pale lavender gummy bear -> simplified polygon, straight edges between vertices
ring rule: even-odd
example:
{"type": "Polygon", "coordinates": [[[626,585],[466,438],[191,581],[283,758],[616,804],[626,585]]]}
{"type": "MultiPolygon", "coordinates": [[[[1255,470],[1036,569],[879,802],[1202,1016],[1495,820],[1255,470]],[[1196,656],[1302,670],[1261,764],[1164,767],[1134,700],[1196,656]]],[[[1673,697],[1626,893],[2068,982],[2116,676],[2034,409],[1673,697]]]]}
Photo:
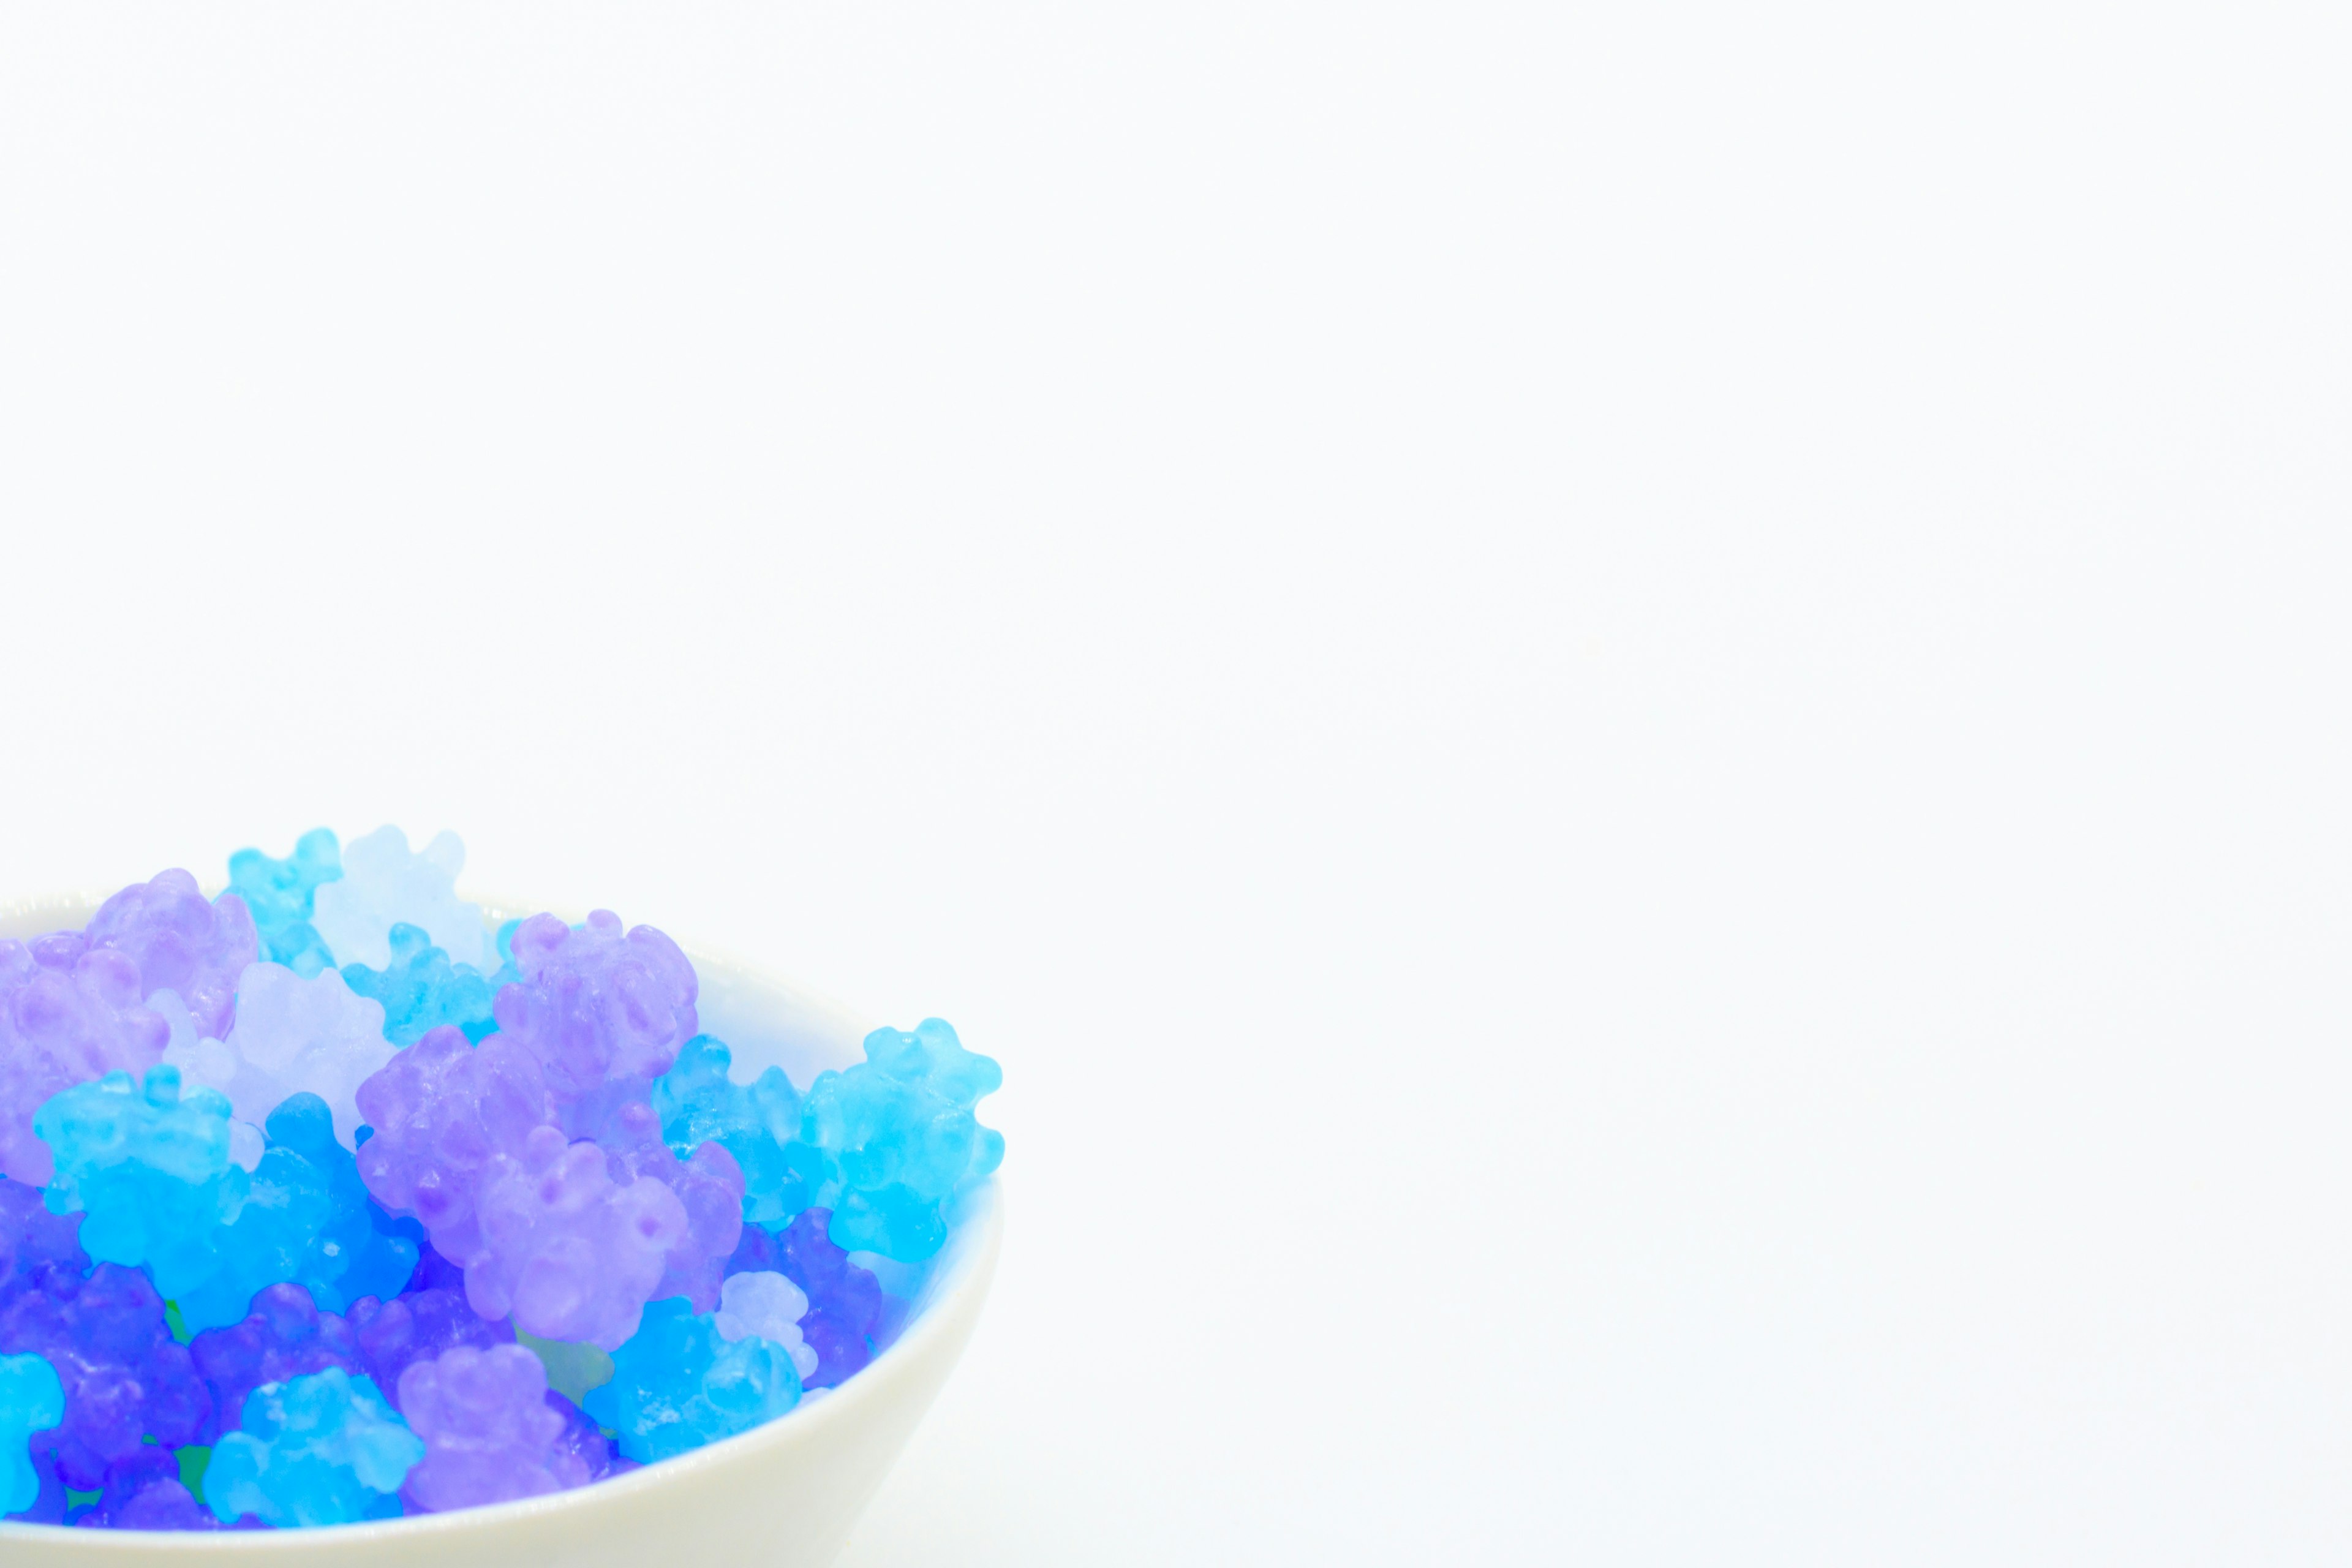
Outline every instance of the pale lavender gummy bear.
{"type": "Polygon", "coordinates": [[[608,1173],[616,1183],[656,1181],[674,1191],[687,1216],[688,1230],[670,1249],[663,1276],[648,1300],[685,1295],[700,1313],[715,1309],[730,1257],[737,1249],[744,1226],[742,1214],[746,1178],[733,1153],[715,1141],[704,1141],[682,1162],[662,1139],[658,1119],[650,1102],[640,1099],[625,1106],[608,1123],[604,1145],[608,1173]]]}
{"type": "Polygon", "coordinates": [[[509,1037],[494,1034],[475,1047],[457,1026],[445,1026],[430,1031],[358,1087],[356,1107],[374,1133],[357,1152],[357,1168],[373,1196],[394,1215],[414,1215],[425,1225],[438,1253],[462,1267],[483,1249],[477,1212],[478,1190],[500,1157],[519,1152],[531,1130],[552,1123],[553,1113],[537,1060],[509,1037]]]}
{"type": "Polygon", "coordinates": [[[121,952],[139,966],[142,999],[165,988],[177,994],[204,1034],[220,1038],[228,1029],[239,975],[258,955],[258,935],[245,900],[231,892],[215,902],[205,900],[189,871],[167,869],[148,882],[125,888],[106,900],[85,930],[90,946],[121,952]]]}
{"type": "Polygon", "coordinates": [[[530,1050],[539,1062],[568,1134],[593,1138],[620,1106],[649,1096],[651,1083],[668,1070],[684,1042],[698,1032],[696,976],[686,956],[667,936],[646,925],[625,931],[617,914],[599,910],[577,931],[548,913],[523,921],[511,940],[511,961],[521,979],[500,989],[492,1007],[500,1032],[530,1050]]]}
{"type": "Polygon", "coordinates": [[[165,1018],[146,1006],[137,961],[113,948],[91,948],[80,932],[58,932],[31,942],[0,941],[0,1173],[32,1185],[47,1185],[55,1173],[52,1151],[33,1132],[34,1113],[63,1089],[121,1070],[139,1079],[160,1061],[170,1035],[165,1018]]]}
{"type": "Polygon", "coordinates": [[[560,1129],[541,1126],[528,1134],[519,1158],[500,1161],[477,1197],[480,1243],[474,1254],[462,1258],[469,1302],[483,1317],[512,1317],[516,1327],[545,1339],[592,1343],[609,1352],[635,1333],[643,1310],[668,1270],[670,1254],[689,1234],[689,1219],[680,1201],[668,1186],[651,1179],[614,1184],[604,1152],[592,1142],[566,1143],[560,1129]]]}
{"type": "Polygon", "coordinates": [[[425,1458],[409,1473],[401,1494],[413,1510],[441,1511],[545,1494],[584,1485],[594,1478],[591,1465],[568,1441],[567,1420],[549,1401],[545,1368],[538,1356],[519,1344],[481,1349],[459,1345],[433,1359],[415,1362],[402,1374],[397,1405],[411,1427],[425,1443],[425,1458]]]}

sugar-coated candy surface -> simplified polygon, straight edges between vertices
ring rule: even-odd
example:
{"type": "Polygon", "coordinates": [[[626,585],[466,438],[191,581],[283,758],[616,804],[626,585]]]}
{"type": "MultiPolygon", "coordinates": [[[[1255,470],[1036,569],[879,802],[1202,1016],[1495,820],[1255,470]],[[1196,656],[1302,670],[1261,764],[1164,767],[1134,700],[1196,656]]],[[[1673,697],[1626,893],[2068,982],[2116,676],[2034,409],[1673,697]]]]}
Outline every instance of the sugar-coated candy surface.
{"type": "Polygon", "coordinates": [[[877,1028],[864,1042],[867,1060],[845,1071],[818,1074],[804,1100],[803,1138],[824,1155],[825,1184],[816,1201],[833,1206],[832,1237],[843,1247],[903,1261],[919,1261],[934,1255],[945,1240],[950,1205],[997,1169],[1003,1153],[1003,1135],[978,1123],[971,1111],[978,1100],[1001,1086],[1002,1072],[993,1059],[967,1051],[945,1021],[929,1018],[911,1032],[877,1028]]]}
{"type": "Polygon", "coordinates": [[[402,1494],[414,1508],[439,1511],[540,1495],[583,1485],[594,1479],[590,1463],[569,1444],[566,1417],[549,1403],[546,1373],[539,1358],[520,1345],[509,1344],[483,1350],[461,1345],[433,1359],[413,1363],[403,1374],[398,1400],[402,1414],[425,1446],[425,1458],[410,1473],[402,1494]]]}
{"type": "Polygon", "coordinates": [[[239,1427],[249,1395],[260,1386],[335,1368],[357,1374],[367,1371],[355,1333],[343,1316],[319,1310],[306,1289],[281,1283],[257,1293],[249,1314],[237,1324],[196,1334],[186,1349],[210,1393],[216,1429],[230,1432],[239,1427]]]}
{"type": "Polygon", "coordinates": [[[731,1275],[725,1279],[719,1306],[713,1316],[714,1325],[722,1338],[732,1342],[754,1335],[785,1349],[803,1384],[816,1372],[817,1355],[805,1342],[798,1323],[810,1306],[806,1295],[780,1272],[756,1271],[731,1275]]]}
{"type": "Polygon", "coordinates": [[[186,1347],[176,1342],[168,1327],[163,1301],[144,1273],[102,1262],[86,1279],[68,1265],[49,1265],[0,1305],[0,1354],[39,1354],[57,1372],[66,1394],[62,1420],[45,1440],[66,1485],[83,1491],[100,1489],[109,1465],[135,1454],[149,1435],[170,1446],[200,1441],[212,1428],[213,1403],[186,1347]]]}
{"type": "Polygon", "coordinates": [[[142,1074],[161,1060],[169,1029],[162,1016],[145,1005],[136,961],[112,949],[91,949],[79,932],[58,932],[26,942],[0,940],[0,1173],[32,1184],[46,1185],[52,1173],[52,1152],[35,1132],[34,1119],[40,1108],[59,1092],[112,1071],[142,1074]]]}
{"type": "Polygon", "coordinates": [[[287,1099],[268,1115],[266,1152],[251,1173],[247,1199],[235,1218],[212,1238],[219,1266],[210,1278],[181,1289],[176,1298],[184,1323],[191,1331],[234,1323],[245,1317],[257,1291],[289,1279],[302,1285],[321,1306],[339,1312],[359,1298],[395,1294],[415,1270],[420,1244],[415,1222],[394,1222],[372,1203],[351,1156],[337,1141],[324,1101],[306,1092],[287,1099]]]}
{"type": "Polygon", "coordinates": [[[345,965],[341,972],[353,994],[376,1001],[384,1010],[383,1034],[394,1046],[412,1046],[434,1026],[459,1026],[470,1041],[478,1042],[495,1027],[492,1017],[493,981],[467,964],[453,963],[445,950],[433,946],[425,930],[404,922],[393,925],[389,934],[390,963],[380,971],[357,963],[345,965]]]}
{"type": "Polygon", "coordinates": [[[306,978],[334,963],[333,954],[312,925],[315,889],[343,875],[337,837],[330,830],[320,827],[303,835],[288,858],[276,860],[256,848],[241,849],[228,862],[230,888],[246,902],[261,942],[262,955],[306,978]]]}
{"type": "Polygon", "coordinates": [[[380,1388],[389,1392],[396,1407],[405,1410],[400,1391],[402,1376],[412,1364],[438,1357],[460,1346],[484,1351],[515,1343],[515,1333],[507,1319],[488,1320],[474,1311],[460,1291],[438,1288],[412,1289],[387,1300],[362,1300],[348,1313],[367,1371],[380,1388]]]}
{"type": "Polygon", "coordinates": [[[755,1335],[730,1342],[719,1333],[711,1316],[694,1313],[683,1300],[669,1298],[646,1307],[641,1330],[614,1353],[614,1381],[589,1392],[583,1405],[587,1415],[615,1432],[623,1454],[642,1463],[655,1462],[751,1428],[790,1410],[801,1399],[802,1386],[791,1356],[782,1347],[755,1335]]]}
{"type": "Polygon", "coordinates": [[[575,1489],[748,1429],[856,1374],[895,1334],[925,1269],[1003,1151],[973,1112],[1002,1075],[939,1021],[868,1036],[863,1062],[800,1088],[776,1067],[738,1084],[730,1046],[700,1032],[695,968],[667,935],[599,910],[577,928],[545,913],[488,930],[478,909],[456,896],[463,847],[446,833],[416,853],[390,827],[343,846],[325,828],[305,835],[285,860],[247,848],[230,859],[230,891],[209,901],[188,872],[169,870],[109,898],[85,928],[0,945],[0,1518],[100,1531],[268,1530],[446,1510],[575,1489]]]}
{"type": "Polygon", "coordinates": [[[55,1427],[62,1418],[65,1400],[60,1380],[47,1360],[37,1354],[0,1355],[0,1514],[16,1513],[32,1507],[41,1488],[30,1454],[31,1435],[55,1427]]]}
{"type": "Polygon", "coordinates": [[[771,1066],[749,1087],[730,1081],[731,1052],[723,1042],[703,1034],[686,1041],[670,1070],[653,1085],[650,1100],[669,1146],[682,1157],[698,1145],[716,1141],[736,1159],[744,1175],[743,1218],[755,1225],[779,1225],[806,1207],[824,1173],[822,1155],[798,1140],[802,1121],[801,1098],[781,1068],[771,1066]]]}
{"type": "Polygon", "coordinates": [[[217,1519],[230,1522],[247,1512],[275,1526],[320,1526],[397,1515],[396,1491],[425,1454],[425,1446],[385,1401],[371,1379],[335,1368],[257,1388],[246,1403],[240,1430],[225,1435],[215,1446],[205,1476],[206,1500],[217,1519]]]}
{"type": "Polygon", "coordinates": [[[567,1131],[574,1137],[594,1137],[620,1105],[648,1099],[653,1081],[669,1069],[681,1045],[697,1032],[697,979],[686,957],[667,936],[646,925],[625,931],[617,915],[600,909],[576,931],[553,915],[541,914],[522,921],[511,940],[511,961],[520,979],[499,992],[493,1007],[499,1030],[532,1052],[567,1131]]]}
{"type": "Polygon", "coordinates": [[[140,1086],[120,1071],[65,1091],[47,1101],[36,1117],[36,1130],[56,1154],[56,1169],[45,1196],[54,1213],[85,1212],[79,1243],[96,1259],[146,1268],[163,1295],[173,1297],[211,1277],[221,1266],[214,1233],[239,1212],[246,1199],[250,1177],[229,1163],[229,1102],[215,1091],[199,1088],[183,1094],[176,1068],[152,1068],[140,1086]]]}
{"type": "Polygon", "coordinates": [[[353,1097],[359,1085],[392,1059],[397,1048],[383,1036],[383,1009],[379,1002],[354,994],[339,972],[329,968],[306,980],[282,965],[266,963],[250,965],[239,980],[234,1026],[225,1039],[173,1040],[163,1059],[180,1068],[189,1080],[226,1093],[238,1119],[260,1126],[278,1105],[296,1093],[313,1093],[329,1105],[339,1142],[352,1149],[362,1120],[353,1097]]]}
{"type": "Polygon", "coordinates": [[[411,852],[405,834],[389,825],[342,847],[342,878],[320,884],[314,894],[314,927],[339,961],[383,970],[391,963],[390,931],[396,923],[420,927],[451,961],[487,973],[497,966],[479,906],[457,899],[453,885],[466,858],[461,839],[444,831],[420,851],[411,852]]]}
{"type": "Polygon", "coordinates": [[[138,964],[142,998],[164,989],[176,993],[204,1030],[215,1033],[226,1027],[239,975],[258,955],[257,933],[247,905],[236,893],[225,894],[216,903],[205,899],[193,875],[184,869],[172,869],[116,893],[102,905],[84,931],[92,948],[120,951],[138,964]]]}

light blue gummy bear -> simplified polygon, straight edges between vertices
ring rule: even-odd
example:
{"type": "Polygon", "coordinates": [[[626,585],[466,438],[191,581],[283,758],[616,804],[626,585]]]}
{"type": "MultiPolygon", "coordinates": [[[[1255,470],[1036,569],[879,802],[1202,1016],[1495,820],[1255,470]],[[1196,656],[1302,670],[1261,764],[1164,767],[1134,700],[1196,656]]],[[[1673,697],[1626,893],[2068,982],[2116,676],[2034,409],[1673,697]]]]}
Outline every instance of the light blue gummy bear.
{"type": "Polygon", "coordinates": [[[385,1012],[384,1036],[395,1046],[412,1046],[434,1026],[458,1026],[474,1044],[498,1028],[490,1011],[495,992],[492,981],[467,964],[453,963],[446,951],[432,944],[425,930],[403,921],[389,928],[390,965],[382,972],[356,963],[344,966],[341,973],[352,993],[379,1001],[385,1012]]]}
{"type": "Polygon", "coordinates": [[[306,834],[298,841],[292,855],[279,861],[255,848],[240,849],[229,860],[230,890],[241,894],[253,916],[266,958],[287,966],[307,980],[334,963],[333,956],[311,923],[316,888],[343,876],[337,835],[323,826],[306,834]]]}
{"type": "Polygon", "coordinates": [[[56,1173],[45,1192],[45,1205],[54,1214],[85,1213],[79,1241],[94,1260],[149,1268],[159,1293],[174,1299],[210,1277],[219,1266],[213,1246],[215,1230],[238,1216],[249,1191],[247,1173],[229,1162],[229,1100],[216,1091],[200,1088],[182,1095],[179,1069],[163,1065],[148,1070],[142,1088],[120,1070],[54,1095],[35,1115],[35,1131],[55,1152],[56,1173]]]}
{"type": "Polygon", "coordinates": [[[593,1419],[614,1431],[623,1455],[645,1464],[670,1458],[773,1419],[793,1408],[803,1395],[799,1374],[786,1348],[754,1334],[730,1342],[719,1332],[712,1315],[696,1314],[684,1298],[669,1298],[647,1305],[638,1332],[613,1353],[613,1380],[587,1392],[583,1407],[593,1419]]]}
{"type": "Polygon", "coordinates": [[[258,1387],[245,1400],[240,1430],[223,1436],[215,1447],[204,1479],[204,1498],[218,1519],[230,1523],[248,1513],[279,1528],[323,1526],[399,1515],[398,1488],[425,1453],[425,1446],[385,1401],[373,1379],[337,1368],[258,1387]]]}
{"type": "Polygon", "coordinates": [[[284,1100],[267,1120],[267,1150],[250,1177],[249,1198],[233,1222],[213,1233],[218,1265],[208,1279],[180,1289],[175,1300],[190,1333],[242,1321],[257,1290],[289,1280],[306,1287],[320,1309],[340,1313],[362,1295],[388,1300],[398,1294],[414,1269],[419,1253],[415,1223],[392,1221],[373,1206],[351,1155],[335,1138],[331,1114],[322,1100],[306,1091],[284,1100]]]}
{"type": "Polygon", "coordinates": [[[0,1356],[0,1515],[15,1514],[31,1507],[38,1495],[41,1481],[30,1459],[29,1440],[32,1434],[58,1427],[64,1418],[64,1393],[60,1378],[49,1362],[37,1353],[0,1356]]]}
{"type": "Polygon", "coordinates": [[[971,1111],[978,1100],[1000,1087],[1003,1074],[994,1059],[966,1051],[946,1022],[929,1018],[911,1032],[878,1028],[865,1038],[866,1061],[844,1071],[819,1074],[805,1100],[801,1137],[823,1154],[825,1181],[814,1202],[834,1211],[828,1236],[838,1246],[912,1263],[932,1257],[946,1239],[950,1206],[999,1167],[1005,1148],[1002,1134],[978,1124],[971,1111]]]}
{"type": "Polygon", "coordinates": [[[797,1142],[802,1118],[801,1099],[781,1068],[772,1066],[749,1088],[730,1081],[731,1053],[723,1041],[700,1034],[685,1043],[669,1072],[654,1082],[651,1099],[666,1141],[682,1160],[704,1141],[716,1140],[735,1157],[744,1174],[743,1216],[747,1222],[778,1226],[808,1206],[823,1176],[823,1162],[814,1150],[797,1142]]]}

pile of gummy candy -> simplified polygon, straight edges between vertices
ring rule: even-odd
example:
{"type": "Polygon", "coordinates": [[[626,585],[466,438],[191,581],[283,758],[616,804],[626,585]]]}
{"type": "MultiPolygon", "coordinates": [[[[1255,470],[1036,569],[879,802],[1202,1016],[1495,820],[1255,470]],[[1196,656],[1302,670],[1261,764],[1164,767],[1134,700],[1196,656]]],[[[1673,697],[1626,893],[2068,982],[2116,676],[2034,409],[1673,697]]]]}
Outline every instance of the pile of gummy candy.
{"type": "Polygon", "coordinates": [[[463,847],[446,833],[418,852],[393,827],[350,843],[316,830],[282,861],[248,848],[229,861],[230,890],[210,901],[177,869],[110,897],[87,926],[0,947],[0,1516],[128,1531],[310,1527],[446,1510],[574,1489],[750,1429],[859,1372],[903,1322],[908,1304],[883,1285],[919,1278],[1003,1152],[972,1110],[1002,1074],[937,1020],[867,1037],[865,1061],[797,1089],[779,1068],[737,1084],[728,1046],[698,1031],[696,973],[668,937],[600,910],[578,927],[544,913],[498,929],[454,891],[463,847]]]}

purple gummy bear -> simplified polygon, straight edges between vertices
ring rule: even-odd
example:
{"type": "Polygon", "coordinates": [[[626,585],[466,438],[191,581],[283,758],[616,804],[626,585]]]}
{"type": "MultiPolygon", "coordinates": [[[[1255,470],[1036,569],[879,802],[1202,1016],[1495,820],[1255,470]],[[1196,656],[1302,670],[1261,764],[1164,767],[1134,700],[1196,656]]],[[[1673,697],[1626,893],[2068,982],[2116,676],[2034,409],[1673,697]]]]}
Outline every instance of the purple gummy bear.
{"type": "Polygon", "coordinates": [[[172,1448],[150,1444],[108,1467],[99,1502],[73,1522],[83,1528],[124,1530],[216,1531],[224,1527],[209,1510],[197,1502],[182,1481],[178,1461],[172,1448]]]}
{"type": "Polygon", "coordinates": [[[463,1270],[427,1243],[423,1246],[416,1268],[401,1293],[404,1295],[432,1289],[450,1290],[462,1296],[464,1289],[463,1270]]]}
{"type": "Polygon", "coordinates": [[[186,1347],[176,1342],[168,1327],[163,1300],[141,1271],[103,1262],[85,1279],[68,1264],[46,1264],[0,1308],[0,1354],[37,1353],[47,1358],[58,1375],[66,1395],[65,1422],[46,1438],[64,1485],[78,1490],[98,1490],[110,1464],[136,1455],[148,1434],[168,1446],[204,1441],[211,1427],[214,1404],[186,1347]]]}
{"type": "Polygon", "coordinates": [[[638,1463],[620,1456],[615,1445],[578,1406],[562,1394],[551,1389],[545,1395],[545,1403],[565,1424],[553,1447],[560,1464],[578,1464],[591,1482],[639,1468],[638,1463]]]}
{"type": "Polygon", "coordinates": [[[91,1262],[77,1240],[82,1218],[79,1215],[54,1215],[46,1208],[41,1189],[0,1176],[0,1306],[31,1285],[45,1265],[61,1264],[77,1277],[89,1271],[91,1262]]]}
{"type": "Polygon", "coordinates": [[[716,1141],[705,1141],[682,1163],[662,1139],[658,1120],[648,1100],[629,1103],[608,1125],[604,1144],[608,1173],[619,1184],[649,1179],[668,1187],[677,1194],[688,1218],[688,1231],[667,1256],[665,1273],[648,1299],[658,1300],[676,1295],[688,1297],[698,1313],[714,1310],[729,1256],[737,1247],[745,1226],[742,1217],[745,1176],[734,1155],[716,1141]]]}
{"type": "Polygon", "coordinates": [[[436,1358],[415,1362],[402,1374],[397,1406],[426,1448],[425,1458],[410,1471],[400,1491],[406,1503],[422,1511],[441,1511],[540,1495],[585,1485],[593,1478],[589,1464],[568,1444],[565,1416],[549,1403],[545,1367],[538,1356],[520,1344],[482,1349],[460,1345],[436,1358]]]}
{"type": "Polygon", "coordinates": [[[187,1349],[211,1393],[216,1433],[238,1430],[247,1395],[259,1386],[339,1367],[355,1376],[367,1372],[354,1332],[344,1318],[320,1310],[306,1288],[289,1282],[268,1287],[255,1295],[250,1314],[239,1323],[198,1333],[187,1349]]]}
{"type": "Polygon", "coordinates": [[[677,1194],[657,1180],[614,1184],[603,1150],[587,1142],[567,1145],[560,1129],[541,1126],[527,1136],[519,1160],[504,1161],[478,1194],[479,1247],[463,1258],[469,1302],[483,1317],[512,1317],[517,1328],[546,1339],[592,1343],[610,1352],[635,1333],[645,1306],[667,1270],[669,1256],[689,1236],[689,1219],[677,1194]]]}
{"type": "Polygon", "coordinates": [[[803,1290],[811,1303],[800,1324],[804,1341],[818,1354],[818,1371],[805,1381],[808,1387],[834,1386],[866,1365],[873,1356],[872,1339],[880,1327],[884,1295],[875,1274],[848,1261],[848,1254],[829,1238],[830,1212],[823,1207],[803,1211],[777,1237],[775,1268],[803,1290]]]}
{"type": "Polygon", "coordinates": [[[9,1521],[32,1523],[59,1524],[64,1522],[68,1505],[65,1486],[58,1475],[55,1457],[51,1445],[55,1434],[44,1433],[36,1435],[30,1446],[29,1457],[36,1473],[38,1489],[35,1501],[24,1510],[4,1516],[9,1521]]]}
{"type": "Polygon", "coordinates": [[[684,1042],[698,1032],[696,975],[682,952],[658,930],[641,925],[625,931],[612,910],[595,910],[576,931],[553,914],[540,914],[523,921],[511,938],[511,962],[521,979],[500,989],[492,1006],[499,1031],[529,1050],[539,1061],[567,1131],[574,1138],[594,1136],[618,1106],[649,1096],[651,1083],[668,1070],[684,1042]]]}
{"type": "Polygon", "coordinates": [[[110,948],[91,948],[82,932],[55,932],[29,943],[0,940],[0,1172],[32,1185],[46,1186],[54,1173],[53,1152],[33,1131],[34,1112],[59,1091],[120,1069],[139,1078],[161,1060],[170,1029],[164,1016],[146,1007],[136,961],[110,948]]]}
{"type": "Polygon", "coordinates": [[[515,1342],[512,1326],[507,1320],[488,1320],[476,1313],[462,1295],[448,1289],[430,1289],[410,1292],[383,1303],[367,1297],[353,1305],[348,1315],[369,1373],[397,1410],[402,1408],[401,1377],[416,1362],[432,1360],[458,1346],[482,1350],[515,1342]]]}
{"type": "Polygon", "coordinates": [[[142,1000],[162,989],[173,990],[184,1003],[201,1033],[211,1039],[227,1037],[238,978],[259,955],[257,927],[242,897],[226,893],[215,903],[205,900],[193,875],[184,869],[168,869],[147,883],[130,886],[106,900],[85,930],[90,948],[118,951],[133,960],[140,973],[142,1000]]]}
{"type": "Polygon", "coordinates": [[[359,1086],[358,1110],[374,1132],[357,1152],[357,1167],[370,1193],[393,1215],[421,1219],[439,1253],[462,1266],[481,1249],[476,1209],[478,1191],[500,1156],[519,1152],[531,1130],[552,1122],[553,1111],[535,1058],[509,1037],[493,1034],[476,1047],[454,1025],[431,1030],[359,1086]]]}

